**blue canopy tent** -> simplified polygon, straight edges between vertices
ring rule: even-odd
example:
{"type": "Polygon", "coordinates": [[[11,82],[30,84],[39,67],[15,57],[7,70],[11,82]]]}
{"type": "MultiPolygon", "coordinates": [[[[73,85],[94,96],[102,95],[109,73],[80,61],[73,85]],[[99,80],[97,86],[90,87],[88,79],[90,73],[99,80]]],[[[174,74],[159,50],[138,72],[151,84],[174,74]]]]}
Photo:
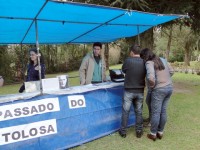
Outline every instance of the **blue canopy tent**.
{"type": "Polygon", "coordinates": [[[38,50],[39,52],[39,42],[42,44],[51,44],[74,43],[92,43],[97,41],[99,42],[106,43],[114,41],[121,38],[134,36],[139,34],[157,25],[176,19],[181,18],[186,16],[182,15],[168,15],[151,13],[141,12],[133,10],[127,10],[116,8],[76,3],[68,2],[62,2],[50,0],[36,0],[32,1],[28,0],[0,0],[0,44],[36,44],[38,50]]]}
{"type": "MultiPolygon", "coordinates": [[[[121,38],[135,36],[157,25],[176,19],[187,16],[181,15],[167,15],[150,13],[100,6],[76,3],[68,2],[61,2],[50,0],[18,0],[0,0],[0,44],[4,45],[11,44],[36,44],[39,53],[39,42],[42,44],[83,43],[88,43],[99,42],[106,43],[114,41],[121,38]]],[[[87,100],[87,106],[83,109],[74,109],[70,110],[67,103],[68,95],[72,96],[72,94],[58,96],[54,95],[43,95],[40,97],[34,97],[33,99],[26,99],[21,102],[19,102],[26,106],[33,106],[34,109],[36,104],[34,101],[38,102],[38,99],[45,102],[50,98],[55,98],[54,100],[50,99],[51,103],[55,103],[58,102],[59,109],[54,112],[47,113],[31,116],[27,116],[19,118],[14,118],[10,115],[11,120],[3,120],[5,122],[1,122],[1,131],[6,129],[4,137],[11,137],[7,131],[8,130],[19,128],[19,131],[12,131],[12,137],[15,141],[9,144],[7,138],[5,138],[5,146],[0,139],[1,149],[62,149],[72,147],[97,138],[112,132],[118,127],[119,113],[121,109],[121,105],[122,85],[117,88],[108,88],[104,90],[100,89],[97,94],[95,90],[92,92],[82,92],[87,100]],[[28,138],[24,130],[27,129],[27,123],[31,124],[30,132],[34,137],[38,127],[35,123],[40,123],[42,132],[44,131],[43,124],[48,125],[51,127],[49,121],[54,125],[58,127],[58,133],[51,136],[45,136],[41,139],[35,137],[31,140],[24,140],[20,142],[21,138],[28,138]],[[108,118],[103,118],[105,114],[108,118]],[[28,100],[29,103],[23,104],[28,100]],[[103,96],[107,97],[102,100],[103,96]]],[[[14,105],[5,104],[6,108],[14,110],[14,105]]],[[[22,107],[19,105],[15,106],[18,110],[22,107]]],[[[37,103],[40,106],[44,106],[43,104],[37,103]]],[[[3,103],[1,109],[5,107],[3,103]]]]}
{"type": "Polygon", "coordinates": [[[127,10],[116,8],[84,4],[68,2],[61,2],[50,0],[33,0],[35,1],[22,0],[18,1],[14,0],[0,0],[0,44],[35,44],[37,39],[36,38],[36,31],[38,28],[38,39],[41,44],[48,44],[71,43],[90,43],[98,41],[104,43],[111,42],[121,38],[134,36],[143,32],[154,26],[179,18],[184,17],[183,15],[169,15],[157,14],[141,12],[133,10],[127,10]]]}

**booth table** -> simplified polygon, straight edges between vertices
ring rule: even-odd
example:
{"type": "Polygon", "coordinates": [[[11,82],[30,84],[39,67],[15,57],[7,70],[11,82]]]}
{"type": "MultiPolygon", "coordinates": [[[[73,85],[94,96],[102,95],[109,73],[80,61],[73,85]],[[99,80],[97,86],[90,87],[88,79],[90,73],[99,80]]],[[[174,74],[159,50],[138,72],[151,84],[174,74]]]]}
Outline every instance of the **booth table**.
{"type": "MultiPolygon", "coordinates": [[[[21,150],[25,149],[29,150],[33,149],[42,150],[66,149],[75,146],[79,145],[109,134],[116,131],[120,128],[121,118],[123,87],[123,83],[104,82],[106,83],[72,87],[57,91],[50,91],[39,96],[39,92],[31,93],[26,93],[0,96],[0,149],[5,150],[9,149],[16,150],[21,150]]],[[[132,108],[130,113],[129,126],[135,124],[135,116],[132,108]]]]}

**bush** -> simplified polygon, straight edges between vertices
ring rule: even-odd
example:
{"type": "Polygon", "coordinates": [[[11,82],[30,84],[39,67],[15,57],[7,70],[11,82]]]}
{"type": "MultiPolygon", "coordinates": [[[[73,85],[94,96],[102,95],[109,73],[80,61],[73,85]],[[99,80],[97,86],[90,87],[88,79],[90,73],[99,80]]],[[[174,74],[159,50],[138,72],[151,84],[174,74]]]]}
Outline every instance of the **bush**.
{"type": "Polygon", "coordinates": [[[120,56],[120,51],[122,50],[118,47],[120,46],[115,46],[115,45],[111,47],[110,46],[109,53],[109,65],[113,65],[118,64],[120,56]]]}
{"type": "Polygon", "coordinates": [[[175,61],[173,64],[174,67],[179,67],[179,62],[175,61]]]}

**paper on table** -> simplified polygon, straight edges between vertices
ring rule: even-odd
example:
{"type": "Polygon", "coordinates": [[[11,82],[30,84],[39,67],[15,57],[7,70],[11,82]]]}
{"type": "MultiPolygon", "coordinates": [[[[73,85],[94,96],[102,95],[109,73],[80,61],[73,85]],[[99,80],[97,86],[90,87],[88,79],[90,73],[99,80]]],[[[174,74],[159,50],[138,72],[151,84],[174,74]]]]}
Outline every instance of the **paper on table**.
{"type": "Polygon", "coordinates": [[[40,90],[40,82],[38,81],[28,81],[30,82],[25,82],[25,92],[30,93],[31,92],[35,92],[40,90]]]}
{"type": "Polygon", "coordinates": [[[115,75],[121,75],[122,74],[120,70],[115,70],[113,71],[117,74],[115,75]]]}
{"type": "Polygon", "coordinates": [[[49,78],[45,79],[42,79],[42,84],[44,93],[46,91],[59,90],[60,89],[59,86],[59,82],[58,78],[49,78]]]}

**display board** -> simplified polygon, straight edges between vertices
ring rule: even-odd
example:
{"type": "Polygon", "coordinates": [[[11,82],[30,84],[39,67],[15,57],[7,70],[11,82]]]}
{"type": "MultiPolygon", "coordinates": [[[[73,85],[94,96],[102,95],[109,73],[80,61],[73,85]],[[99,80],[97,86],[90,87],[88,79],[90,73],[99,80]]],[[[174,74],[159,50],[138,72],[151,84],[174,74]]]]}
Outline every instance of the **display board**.
{"type": "MultiPolygon", "coordinates": [[[[100,88],[94,85],[89,86],[81,86],[81,88],[75,88],[70,94],[70,91],[66,91],[66,95],[64,89],[61,93],[57,92],[40,96],[36,96],[32,98],[6,102],[0,104],[0,149],[14,149],[18,150],[31,149],[65,149],[82,144],[109,134],[116,131],[120,128],[121,118],[122,103],[123,89],[123,85],[117,84],[111,84],[108,86],[99,86],[100,88]],[[87,87],[86,91],[76,89],[85,89],[87,87]]],[[[135,116],[132,109],[130,115],[129,125],[133,125],[135,122],[135,116]]]]}

